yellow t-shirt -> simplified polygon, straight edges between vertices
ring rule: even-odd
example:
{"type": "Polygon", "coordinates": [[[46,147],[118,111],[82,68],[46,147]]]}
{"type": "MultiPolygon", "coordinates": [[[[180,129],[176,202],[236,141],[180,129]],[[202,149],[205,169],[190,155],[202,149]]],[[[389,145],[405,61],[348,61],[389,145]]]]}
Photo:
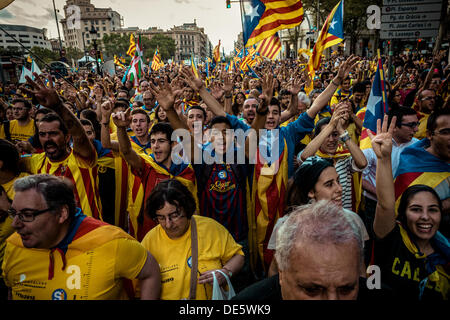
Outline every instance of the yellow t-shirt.
{"type": "MultiPolygon", "coordinates": [[[[189,297],[191,267],[191,225],[183,236],[177,239],[170,239],[160,225],[149,231],[142,241],[142,245],[153,255],[160,266],[162,287],[161,296],[161,300],[177,300],[184,299],[189,297]]],[[[241,245],[237,244],[226,228],[211,218],[195,215],[194,217],[196,222],[198,235],[198,271],[201,273],[215,269],[220,269],[236,254],[244,255],[241,249],[241,245]]],[[[210,300],[212,297],[212,285],[208,284],[198,284],[196,292],[196,300],[210,300]]]]}
{"type": "Polygon", "coordinates": [[[49,281],[50,250],[24,248],[20,237],[16,232],[8,239],[3,266],[3,273],[6,285],[12,289],[12,296],[14,300],[111,300],[127,299],[127,294],[124,289],[124,279],[133,279],[137,277],[145,264],[147,257],[147,252],[140,243],[119,228],[101,222],[86,216],[76,233],[75,238],[80,233],[84,233],[69,244],[65,255],[66,263],[64,270],[62,255],[59,251],[53,251],[54,263],[54,276],[49,281]],[[94,223],[97,227],[91,228],[94,223]],[[86,228],[91,229],[85,233],[86,228]]]}
{"type": "Polygon", "coordinates": [[[426,138],[426,131],[427,123],[429,116],[429,114],[427,114],[421,113],[422,117],[419,120],[419,125],[418,130],[415,134],[414,137],[420,140],[426,138]]]}
{"type": "Polygon", "coordinates": [[[32,174],[51,174],[57,176],[63,176],[69,179],[74,185],[74,193],[76,201],[78,207],[80,207],[85,215],[99,219],[102,219],[101,212],[101,206],[98,188],[98,177],[97,172],[98,170],[97,159],[91,164],[76,154],[72,150],[68,157],[61,161],[57,162],[53,162],[45,156],[45,153],[35,154],[28,158],[23,158],[29,170],[32,174]]]}
{"type": "Polygon", "coordinates": [[[35,129],[34,120],[30,120],[28,124],[25,126],[20,126],[18,122],[18,120],[12,120],[10,123],[10,128],[11,140],[15,140],[26,141],[35,134],[35,129]]]}
{"type": "Polygon", "coordinates": [[[0,123],[0,139],[6,139],[6,135],[4,129],[4,124],[0,123]]]}
{"type": "MultiPolygon", "coordinates": [[[[6,241],[9,236],[15,232],[15,229],[11,226],[12,222],[11,218],[8,216],[4,221],[0,223],[0,275],[1,273],[1,267],[5,250],[6,245],[6,241]]],[[[19,176],[6,183],[1,185],[4,189],[9,199],[13,201],[15,194],[13,186],[14,182],[18,179],[24,177],[28,175],[27,173],[21,173],[19,176]]]]}

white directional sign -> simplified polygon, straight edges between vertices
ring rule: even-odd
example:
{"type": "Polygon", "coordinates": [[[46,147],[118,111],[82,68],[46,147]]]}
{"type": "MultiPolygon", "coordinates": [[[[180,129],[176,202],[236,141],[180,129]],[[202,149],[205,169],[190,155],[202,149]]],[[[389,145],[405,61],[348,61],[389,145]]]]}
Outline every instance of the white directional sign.
{"type": "Polygon", "coordinates": [[[389,23],[382,23],[381,25],[381,29],[384,30],[410,30],[417,29],[421,30],[430,29],[435,29],[439,28],[439,21],[419,21],[415,22],[411,22],[389,23]]]}
{"type": "Polygon", "coordinates": [[[432,12],[428,13],[419,13],[397,14],[383,14],[381,17],[381,21],[382,23],[387,22],[400,22],[421,21],[428,21],[439,20],[440,18],[440,12],[432,12]]]}
{"type": "Polygon", "coordinates": [[[383,0],[383,4],[384,6],[395,5],[399,5],[418,4],[437,3],[441,3],[441,1],[439,0],[383,0]]]}
{"type": "Polygon", "coordinates": [[[383,0],[383,5],[382,10],[380,39],[413,39],[433,37],[437,36],[439,27],[442,4],[442,0],[383,0]]]}
{"type": "Polygon", "coordinates": [[[438,33],[438,30],[434,29],[431,30],[411,30],[389,31],[385,31],[381,30],[380,33],[380,38],[383,39],[414,39],[423,38],[436,37],[438,33]]]}
{"type": "Polygon", "coordinates": [[[382,9],[382,14],[404,14],[422,12],[440,12],[441,10],[441,3],[429,3],[425,4],[411,4],[407,5],[387,6],[383,6],[382,9]]]}

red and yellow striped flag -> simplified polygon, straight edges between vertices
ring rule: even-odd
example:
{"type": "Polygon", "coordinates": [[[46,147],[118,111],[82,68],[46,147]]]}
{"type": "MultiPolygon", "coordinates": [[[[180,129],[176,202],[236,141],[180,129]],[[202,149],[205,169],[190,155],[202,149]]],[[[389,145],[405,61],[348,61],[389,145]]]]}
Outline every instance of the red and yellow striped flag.
{"type": "Polygon", "coordinates": [[[300,0],[256,0],[247,2],[241,1],[241,6],[244,18],[243,17],[244,27],[244,41],[246,47],[251,46],[271,36],[280,30],[293,28],[302,22],[304,13],[302,3],[300,0]]]}
{"type": "Polygon", "coordinates": [[[267,38],[266,38],[259,43],[256,48],[256,49],[261,55],[270,59],[273,60],[276,58],[281,50],[281,42],[279,37],[277,33],[267,38]]]}
{"type": "Polygon", "coordinates": [[[127,53],[129,56],[134,57],[136,49],[136,44],[135,39],[133,34],[130,34],[130,45],[128,50],[127,53]]]}

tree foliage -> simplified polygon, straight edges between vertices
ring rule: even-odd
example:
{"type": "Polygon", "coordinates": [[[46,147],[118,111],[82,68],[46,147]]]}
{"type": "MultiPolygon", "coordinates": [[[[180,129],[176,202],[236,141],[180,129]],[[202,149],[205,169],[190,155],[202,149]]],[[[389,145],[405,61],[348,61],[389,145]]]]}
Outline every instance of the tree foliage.
{"type": "MultiPolygon", "coordinates": [[[[148,57],[148,59],[152,60],[156,48],[159,48],[159,51],[163,60],[167,60],[173,56],[175,52],[175,41],[171,38],[161,34],[157,34],[150,39],[141,35],[141,41],[144,54],[144,63],[148,57]]],[[[112,58],[115,55],[119,56],[121,55],[125,57],[128,64],[132,58],[126,55],[130,44],[130,35],[124,35],[112,34],[110,35],[104,35],[102,41],[105,48],[103,52],[104,57],[112,58]]]]}

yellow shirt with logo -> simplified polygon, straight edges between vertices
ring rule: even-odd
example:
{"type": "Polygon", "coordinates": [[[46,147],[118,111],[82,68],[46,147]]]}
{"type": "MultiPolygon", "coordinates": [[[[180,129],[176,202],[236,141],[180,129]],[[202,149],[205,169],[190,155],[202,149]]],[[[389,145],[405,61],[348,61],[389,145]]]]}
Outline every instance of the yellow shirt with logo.
{"type": "MultiPolygon", "coordinates": [[[[9,236],[15,232],[15,229],[11,226],[12,222],[11,218],[9,216],[2,222],[0,222],[0,275],[1,273],[1,267],[5,250],[6,245],[6,241],[9,236]]],[[[14,182],[18,179],[24,177],[28,175],[27,173],[21,173],[19,176],[6,183],[1,185],[4,189],[6,193],[8,198],[12,201],[14,198],[15,194],[13,186],[14,182]]]]}
{"type": "Polygon", "coordinates": [[[3,265],[3,274],[6,285],[12,289],[12,299],[17,300],[109,300],[128,299],[124,286],[124,279],[133,279],[137,277],[145,264],[147,257],[147,252],[138,241],[133,239],[121,229],[87,217],[82,223],[79,229],[83,228],[83,223],[104,224],[88,232],[70,243],[65,255],[66,263],[64,267],[62,256],[58,251],[53,251],[54,263],[54,273],[53,278],[49,280],[49,260],[50,250],[25,248],[19,235],[15,233],[8,240],[3,265]]]}
{"type": "Polygon", "coordinates": [[[94,163],[89,163],[84,159],[72,151],[64,160],[57,162],[53,162],[43,153],[35,154],[28,158],[23,158],[29,171],[33,174],[51,174],[57,176],[63,176],[69,179],[74,185],[74,193],[76,201],[78,207],[80,207],[85,215],[93,217],[97,219],[102,219],[101,210],[101,205],[98,187],[98,172],[97,157],[94,163]]]}
{"type": "MultiPolygon", "coordinates": [[[[191,225],[184,235],[177,239],[170,239],[160,225],[158,226],[149,231],[142,241],[142,245],[153,255],[160,265],[162,287],[161,296],[161,300],[178,300],[188,298],[189,296],[191,269],[191,225]]],[[[215,269],[220,269],[236,254],[244,255],[241,249],[241,245],[237,244],[227,229],[211,218],[194,215],[197,227],[198,239],[198,271],[201,273],[215,269]]],[[[212,285],[208,284],[197,284],[196,296],[196,300],[210,300],[212,297],[212,285]]]]}
{"type": "Polygon", "coordinates": [[[10,128],[11,140],[15,140],[26,141],[35,134],[35,129],[34,120],[30,120],[28,124],[25,126],[20,126],[18,120],[12,120],[10,123],[10,128]]]}

